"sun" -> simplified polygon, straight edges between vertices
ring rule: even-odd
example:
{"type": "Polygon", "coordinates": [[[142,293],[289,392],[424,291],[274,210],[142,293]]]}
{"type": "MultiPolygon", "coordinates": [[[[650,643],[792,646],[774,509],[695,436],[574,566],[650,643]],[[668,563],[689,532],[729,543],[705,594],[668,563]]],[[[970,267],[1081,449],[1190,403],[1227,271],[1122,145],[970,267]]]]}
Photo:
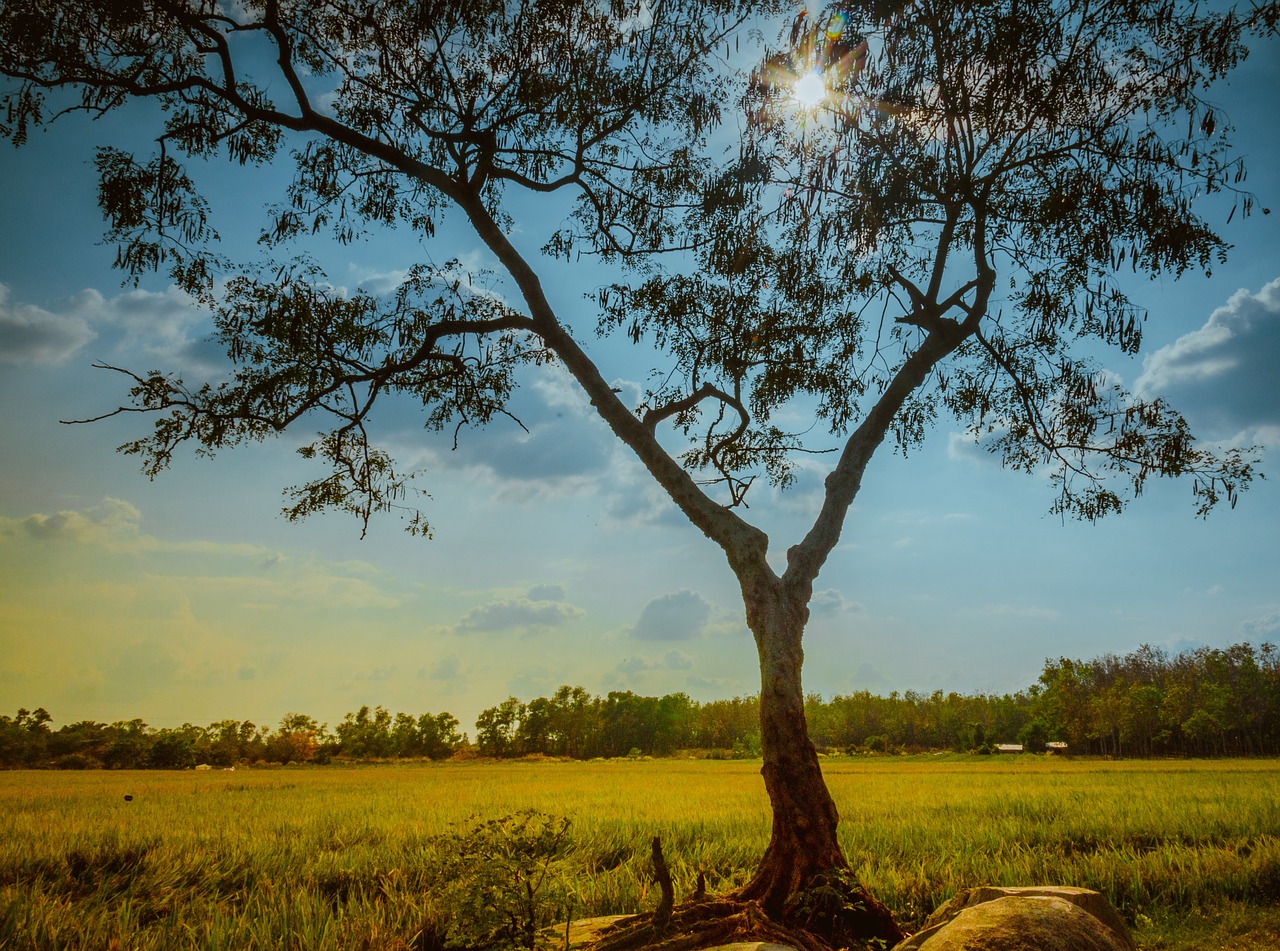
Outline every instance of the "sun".
{"type": "Polygon", "coordinates": [[[797,103],[806,108],[812,108],[818,105],[827,95],[827,90],[821,74],[815,70],[805,74],[795,81],[792,91],[792,96],[797,103]]]}

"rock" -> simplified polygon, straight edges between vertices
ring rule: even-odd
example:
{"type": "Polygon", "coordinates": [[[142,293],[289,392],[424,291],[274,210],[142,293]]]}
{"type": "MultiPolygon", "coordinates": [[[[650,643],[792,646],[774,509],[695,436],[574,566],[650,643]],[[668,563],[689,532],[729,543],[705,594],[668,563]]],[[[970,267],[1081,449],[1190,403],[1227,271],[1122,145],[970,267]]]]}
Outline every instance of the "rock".
{"type": "Polygon", "coordinates": [[[1056,897],[1070,902],[1088,912],[1121,937],[1129,948],[1134,948],[1133,941],[1121,916],[1101,893],[1088,889],[1070,886],[1020,886],[1016,887],[980,886],[962,891],[934,912],[926,922],[925,928],[937,926],[953,918],[963,909],[1005,897],[1056,897]]]}
{"type": "Polygon", "coordinates": [[[931,915],[922,930],[896,945],[894,951],[1067,951],[1135,951],[1133,941],[1121,917],[1099,892],[1066,886],[1019,887],[1015,888],[985,886],[961,892],[931,915]]]}

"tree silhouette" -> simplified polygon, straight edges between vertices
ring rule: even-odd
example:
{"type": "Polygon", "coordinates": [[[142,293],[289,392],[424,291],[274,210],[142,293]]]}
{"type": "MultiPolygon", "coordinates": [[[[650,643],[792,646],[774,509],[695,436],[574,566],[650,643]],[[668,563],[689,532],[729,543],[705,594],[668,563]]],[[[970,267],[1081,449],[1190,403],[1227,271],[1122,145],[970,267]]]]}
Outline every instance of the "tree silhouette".
{"type": "MultiPolygon", "coordinates": [[[[1154,476],[1189,477],[1201,515],[1248,486],[1251,451],[1203,449],[1171,407],[1124,392],[1091,356],[1106,346],[1136,352],[1145,315],[1123,294],[1118,272],[1172,273],[1213,266],[1228,247],[1192,207],[1196,192],[1232,192],[1242,214],[1253,210],[1224,116],[1204,101],[1206,87],[1240,62],[1250,37],[1276,31],[1277,3],[1205,13],[1173,0],[942,0],[846,2],[781,23],[787,9],[730,0],[306,0],[133,0],[114,4],[6,0],[0,14],[0,69],[15,81],[6,92],[3,131],[20,145],[32,127],[72,113],[96,117],[139,99],[156,107],[153,155],[99,149],[100,202],[121,267],[133,278],[157,268],[208,304],[235,371],[217,384],[131,370],[131,403],[115,411],[154,413],[151,434],[124,447],[154,476],[184,443],[206,452],[328,420],[303,454],[324,464],[322,476],[290,490],[289,517],[337,508],[362,519],[406,505],[406,476],[366,429],[375,407],[394,397],[419,402],[428,430],[448,436],[504,414],[521,365],[559,363],[684,515],[721,549],[738,580],[760,660],[763,775],[773,809],[772,838],[756,875],[738,894],[783,917],[809,885],[844,877],[835,810],[805,728],[801,643],[815,578],[836,545],[867,465],[886,440],[907,448],[923,440],[937,416],[950,413],[1012,468],[1049,475],[1058,512],[1092,520],[1117,511],[1154,476]],[[662,372],[638,409],[625,404],[542,290],[538,253],[515,243],[510,197],[519,192],[574,206],[569,225],[546,237],[545,255],[589,254],[618,267],[618,282],[598,291],[601,330],[659,350],[662,372]],[[393,294],[336,293],[301,249],[319,231],[345,242],[397,224],[428,242],[449,215],[466,222],[499,262],[510,297],[478,290],[458,266],[421,263],[393,294]],[[250,167],[271,161],[287,147],[297,163],[292,183],[262,225],[267,264],[224,258],[193,169],[216,154],[250,167]],[[769,538],[743,514],[756,478],[789,486],[801,461],[831,447],[836,453],[811,530],[788,550],[783,572],[768,564],[769,538]],[[783,408],[815,419],[792,433],[775,422],[783,408]],[[777,50],[739,51],[749,37],[779,37],[777,50]],[[668,451],[658,434],[687,437],[683,452],[668,451]],[[732,128],[742,129],[727,160],[721,148],[732,128]]],[[[892,938],[900,933],[885,911],[864,895],[847,933],[892,938]]]]}

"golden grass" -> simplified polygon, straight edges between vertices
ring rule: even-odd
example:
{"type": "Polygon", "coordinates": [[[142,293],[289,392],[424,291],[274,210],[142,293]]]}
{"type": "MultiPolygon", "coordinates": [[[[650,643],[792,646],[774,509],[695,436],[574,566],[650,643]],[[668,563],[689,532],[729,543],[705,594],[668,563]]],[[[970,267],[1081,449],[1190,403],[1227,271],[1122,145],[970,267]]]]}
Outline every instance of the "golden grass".
{"type": "MultiPolygon", "coordinates": [[[[442,862],[436,837],[482,818],[531,809],[573,817],[570,862],[574,916],[632,912],[649,906],[648,842],[661,835],[679,894],[690,892],[699,869],[721,890],[743,880],[767,843],[768,811],[757,762],[664,761],[456,763],[349,768],[183,772],[0,773],[0,948],[156,948],[408,948],[437,910],[431,902],[442,862]]],[[[965,885],[1056,882],[1099,888],[1133,924],[1144,947],[1185,951],[1220,946],[1228,936],[1239,947],[1280,947],[1280,761],[1087,763],[1032,757],[942,757],[828,759],[823,766],[842,815],[842,843],[861,879],[910,927],[965,885]]]]}

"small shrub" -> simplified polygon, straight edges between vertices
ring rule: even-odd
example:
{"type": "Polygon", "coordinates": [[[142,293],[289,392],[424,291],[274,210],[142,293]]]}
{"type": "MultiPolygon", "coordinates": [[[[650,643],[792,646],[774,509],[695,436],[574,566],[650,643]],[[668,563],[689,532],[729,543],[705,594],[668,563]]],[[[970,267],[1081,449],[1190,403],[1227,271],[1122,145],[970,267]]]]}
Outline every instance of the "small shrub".
{"type": "Polygon", "coordinates": [[[437,839],[443,853],[451,857],[439,903],[450,919],[433,924],[437,934],[447,933],[449,945],[470,948],[523,948],[531,951],[554,942],[539,933],[568,911],[570,887],[562,865],[570,843],[568,819],[530,811],[481,822],[465,832],[437,839]]]}

